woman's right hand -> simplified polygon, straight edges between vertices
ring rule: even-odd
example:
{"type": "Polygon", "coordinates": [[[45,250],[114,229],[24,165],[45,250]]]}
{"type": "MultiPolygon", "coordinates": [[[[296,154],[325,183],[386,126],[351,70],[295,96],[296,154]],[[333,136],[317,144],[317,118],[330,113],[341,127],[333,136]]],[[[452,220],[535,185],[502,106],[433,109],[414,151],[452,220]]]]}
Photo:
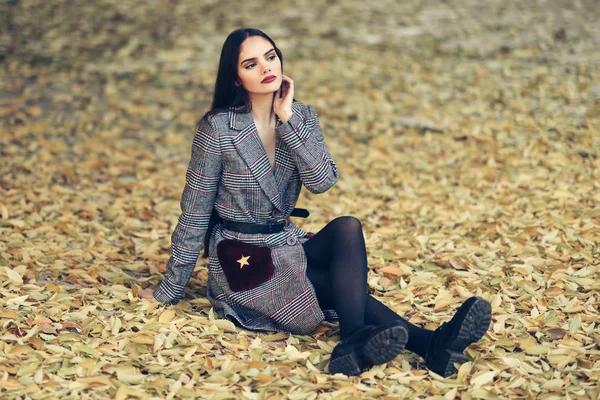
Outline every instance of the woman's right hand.
{"type": "Polygon", "coordinates": [[[147,301],[153,302],[157,302],[153,295],[153,289],[151,288],[147,288],[139,292],[139,297],[142,299],[149,300],[147,301]]]}

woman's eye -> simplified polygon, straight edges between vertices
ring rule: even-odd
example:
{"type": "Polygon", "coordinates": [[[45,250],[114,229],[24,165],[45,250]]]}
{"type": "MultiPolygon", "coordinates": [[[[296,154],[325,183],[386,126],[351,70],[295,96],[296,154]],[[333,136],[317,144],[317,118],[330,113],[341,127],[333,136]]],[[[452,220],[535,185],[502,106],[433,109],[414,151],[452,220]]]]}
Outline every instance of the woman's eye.
{"type": "MultiPolygon", "coordinates": [[[[245,68],[245,69],[249,69],[255,65],[253,62],[252,64],[248,64],[245,68]]],[[[266,59],[271,60],[277,57],[276,55],[273,55],[269,57],[266,59]]]]}

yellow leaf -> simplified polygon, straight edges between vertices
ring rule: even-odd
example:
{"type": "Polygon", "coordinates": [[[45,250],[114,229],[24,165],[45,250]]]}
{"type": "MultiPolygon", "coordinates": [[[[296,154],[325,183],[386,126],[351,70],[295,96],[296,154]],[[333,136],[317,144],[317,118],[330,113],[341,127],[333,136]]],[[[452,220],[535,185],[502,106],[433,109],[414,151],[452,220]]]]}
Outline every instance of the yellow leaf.
{"type": "Polygon", "coordinates": [[[184,358],[187,361],[191,361],[191,358],[198,348],[198,346],[194,346],[191,348],[185,353],[184,358]]]}
{"type": "Polygon", "coordinates": [[[9,354],[19,355],[22,354],[27,354],[32,352],[33,350],[32,348],[26,345],[17,345],[10,350],[9,354]]]}
{"type": "Polygon", "coordinates": [[[581,327],[581,319],[579,315],[576,315],[571,321],[569,325],[569,331],[572,335],[573,334],[581,327]]]}
{"type": "Polygon", "coordinates": [[[123,400],[127,399],[128,393],[128,388],[125,386],[120,386],[115,395],[115,400],[123,400]]]}
{"type": "Polygon", "coordinates": [[[580,347],[584,344],[583,343],[567,336],[566,336],[560,341],[564,344],[568,346],[576,347],[580,347]]]}
{"type": "Polygon", "coordinates": [[[561,379],[553,379],[546,382],[541,386],[543,389],[554,390],[560,389],[564,384],[563,380],[561,379]]]}
{"type": "Polygon", "coordinates": [[[96,377],[82,378],[77,379],[78,382],[81,382],[85,384],[89,387],[106,386],[113,386],[112,382],[107,377],[95,376],[96,377]]]}
{"type": "Polygon", "coordinates": [[[133,383],[131,384],[141,383],[145,378],[145,376],[138,372],[135,368],[131,367],[124,367],[116,370],[118,380],[122,381],[126,383],[133,383]]]}
{"type": "Polygon", "coordinates": [[[174,317],[175,316],[175,312],[171,310],[165,310],[160,316],[158,320],[161,323],[167,323],[171,321],[174,317]]]}
{"type": "Polygon", "coordinates": [[[11,319],[16,318],[18,317],[18,313],[14,310],[0,310],[0,318],[9,318],[11,319]]]}
{"type": "Polygon", "coordinates": [[[220,329],[224,330],[226,332],[237,332],[237,328],[236,327],[231,321],[222,319],[216,319],[218,320],[214,320],[213,325],[220,329]]]}
{"type": "Polygon", "coordinates": [[[494,309],[495,308],[499,307],[502,303],[502,298],[499,292],[494,298],[491,303],[491,305],[494,309]]]}
{"type": "Polygon", "coordinates": [[[259,373],[255,378],[257,380],[261,383],[269,383],[276,379],[263,373],[259,373]]]}
{"type": "Polygon", "coordinates": [[[418,258],[418,254],[416,250],[407,250],[398,254],[398,258],[402,259],[406,259],[415,260],[418,258]]]}
{"type": "Polygon", "coordinates": [[[134,343],[153,345],[154,343],[154,339],[151,337],[147,335],[143,334],[139,334],[131,338],[131,341],[136,342],[134,343]]]}
{"type": "Polygon", "coordinates": [[[142,254],[142,257],[146,259],[154,260],[158,260],[161,258],[155,253],[157,253],[160,247],[160,242],[161,241],[158,240],[154,241],[146,248],[142,254]]]}
{"type": "Polygon", "coordinates": [[[507,365],[510,368],[517,368],[520,366],[521,362],[521,360],[514,358],[506,357],[502,357],[502,360],[506,366],[507,365]]]}
{"type": "Polygon", "coordinates": [[[23,281],[21,275],[14,270],[7,267],[5,267],[5,270],[8,277],[10,281],[16,282],[19,283],[23,283],[23,281]]]}
{"type": "Polygon", "coordinates": [[[120,318],[116,317],[115,316],[114,324],[112,328],[111,332],[113,335],[117,335],[122,325],[120,318]]]}
{"type": "Polygon", "coordinates": [[[23,393],[29,394],[30,393],[38,393],[40,390],[39,386],[37,384],[33,383],[23,390],[23,393]]]}
{"type": "Polygon", "coordinates": [[[261,369],[266,367],[267,365],[268,364],[258,361],[252,361],[248,363],[248,367],[250,368],[254,368],[261,369]]]}
{"type": "Polygon", "coordinates": [[[387,274],[397,276],[407,275],[402,269],[396,266],[387,266],[377,269],[377,272],[384,273],[382,274],[387,274]]]}
{"type": "Polygon", "coordinates": [[[6,380],[0,381],[0,387],[3,388],[8,389],[12,389],[21,387],[21,384],[15,380],[9,379],[10,380],[6,380]]]}
{"type": "Polygon", "coordinates": [[[156,335],[153,347],[153,352],[155,353],[161,349],[163,345],[163,341],[161,337],[156,335]]]}
{"type": "Polygon", "coordinates": [[[7,222],[12,225],[16,227],[23,228],[25,227],[25,222],[21,220],[8,220],[7,222]]]}
{"type": "Polygon", "coordinates": [[[468,361],[470,362],[463,363],[459,368],[457,374],[457,381],[463,383],[465,382],[465,379],[470,372],[472,368],[472,362],[468,361]]]}
{"type": "Polygon", "coordinates": [[[497,373],[496,371],[487,371],[474,376],[472,378],[470,382],[475,387],[483,386],[484,385],[492,382],[494,378],[497,373]]]}
{"type": "Polygon", "coordinates": [[[439,293],[435,300],[434,311],[437,311],[445,308],[452,304],[451,300],[452,296],[450,292],[446,291],[439,293]]]}
{"type": "Polygon", "coordinates": [[[532,355],[543,355],[548,353],[549,349],[547,346],[539,345],[533,345],[535,346],[528,347],[525,351],[525,353],[532,355]]]}

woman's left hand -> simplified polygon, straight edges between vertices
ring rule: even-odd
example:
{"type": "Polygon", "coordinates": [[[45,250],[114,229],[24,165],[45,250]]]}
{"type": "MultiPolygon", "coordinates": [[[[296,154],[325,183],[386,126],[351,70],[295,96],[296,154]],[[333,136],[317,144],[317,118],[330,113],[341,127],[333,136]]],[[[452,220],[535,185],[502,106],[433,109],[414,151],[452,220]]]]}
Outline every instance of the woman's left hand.
{"type": "Polygon", "coordinates": [[[274,95],[275,96],[273,106],[274,111],[278,116],[280,120],[284,123],[290,118],[293,113],[292,110],[292,102],[294,95],[294,83],[292,79],[282,74],[282,83],[280,89],[275,92],[274,95]]]}
{"type": "Polygon", "coordinates": [[[151,302],[157,302],[153,295],[153,289],[151,288],[147,288],[139,292],[139,294],[138,294],[141,299],[144,299],[151,302]]]}

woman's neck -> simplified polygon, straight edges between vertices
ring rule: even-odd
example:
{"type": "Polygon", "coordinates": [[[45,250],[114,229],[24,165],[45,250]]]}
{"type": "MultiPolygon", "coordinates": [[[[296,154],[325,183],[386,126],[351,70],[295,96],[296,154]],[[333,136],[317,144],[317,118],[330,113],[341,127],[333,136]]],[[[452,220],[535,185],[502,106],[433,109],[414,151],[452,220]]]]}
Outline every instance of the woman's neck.
{"type": "Polygon", "coordinates": [[[252,105],[252,111],[251,111],[254,121],[260,123],[268,123],[275,118],[273,107],[274,95],[271,93],[265,94],[250,96],[250,100],[252,105]]]}

